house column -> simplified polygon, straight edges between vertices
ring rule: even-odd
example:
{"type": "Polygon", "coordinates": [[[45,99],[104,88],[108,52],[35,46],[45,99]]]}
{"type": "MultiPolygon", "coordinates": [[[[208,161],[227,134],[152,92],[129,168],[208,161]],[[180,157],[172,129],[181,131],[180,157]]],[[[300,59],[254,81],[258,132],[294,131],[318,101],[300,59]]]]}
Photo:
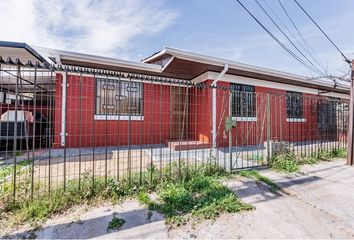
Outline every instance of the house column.
{"type": "Polygon", "coordinates": [[[212,145],[213,149],[216,149],[217,130],[216,115],[216,84],[224,75],[228,70],[228,64],[225,64],[223,69],[218,76],[212,83],[211,85],[212,87],[212,145]]]}

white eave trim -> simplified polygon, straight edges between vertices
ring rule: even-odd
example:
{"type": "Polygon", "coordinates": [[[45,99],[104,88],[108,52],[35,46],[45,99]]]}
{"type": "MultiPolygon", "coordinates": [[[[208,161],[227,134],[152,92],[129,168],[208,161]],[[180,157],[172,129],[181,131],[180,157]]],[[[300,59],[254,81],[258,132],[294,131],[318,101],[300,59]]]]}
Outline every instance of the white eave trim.
{"type": "MultiPolygon", "coordinates": [[[[319,90],[315,88],[297,86],[295,81],[294,85],[285,83],[272,82],[264,80],[253,78],[245,77],[229,74],[225,74],[220,81],[233,83],[253,85],[254,86],[263,87],[288,91],[294,91],[306,93],[314,95],[319,95],[319,90]]],[[[219,73],[215,72],[208,71],[200,75],[191,81],[195,83],[199,83],[208,80],[212,80],[216,79],[219,73]]],[[[349,99],[349,94],[346,94],[334,92],[328,92],[320,95],[323,96],[338,97],[344,99],[349,99]]],[[[341,90],[342,88],[337,87],[341,90]]]]}
{"type": "MultiPolygon", "coordinates": [[[[241,63],[225,59],[210,56],[196,53],[179,49],[169,47],[165,47],[165,49],[154,55],[144,60],[143,62],[148,62],[157,58],[165,54],[169,54],[178,58],[181,59],[213,65],[222,67],[226,64],[228,64],[230,69],[234,69],[252,72],[258,73],[271,76],[283,78],[305,83],[309,84],[309,80],[313,84],[319,85],[320,86],[333,87],[333,84],[324,82],[319,80],[311,80],[303,76],[270,69],[251,65],[241,63]]],[[[341,85],[342,89],[349,90],[350,86],[341,85]]]]}
{"type": "Polygon", "coordinates": [[[107,65],[121,67],[147,71],[160,73],[162,71],[162,67],[158,65],[154,64],[149,64],[132,62],[124,60],[108,58],[96,56],[74,53],[63,53],[65,54],[60,54],[60,60],[67,59],[65,60],[79,61],[93,63],[107,65]]]}

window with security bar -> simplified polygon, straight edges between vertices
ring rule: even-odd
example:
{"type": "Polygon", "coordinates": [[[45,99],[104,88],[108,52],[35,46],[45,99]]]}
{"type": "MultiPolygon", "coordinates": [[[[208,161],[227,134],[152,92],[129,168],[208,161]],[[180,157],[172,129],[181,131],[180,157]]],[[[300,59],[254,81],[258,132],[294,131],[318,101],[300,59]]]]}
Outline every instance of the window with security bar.
{"type": "Polygon", "coordinates": [[[235,117],[243,117],[252,118],[256,117],[256,104],[255,87],[250,85],[238,84],[231,84],[232,94],[232,116],[235,117]]]}
{"type": "Polygon", "coordinates": [[[96,106],[96,115],[105,115],[130,116],[128,115],[136,116],[140,116],[143,114],[142,105],[143,98],[142,89],[142,83],[131,81],[125,81],[113,79],[97,79],[96,106]]]}
{"type": "Polygon", "coordinates": [[[287,118],[303,118],[303,97],[302,93],[299,92],[287,91],[286,100],[286,108],[287,118]]]}

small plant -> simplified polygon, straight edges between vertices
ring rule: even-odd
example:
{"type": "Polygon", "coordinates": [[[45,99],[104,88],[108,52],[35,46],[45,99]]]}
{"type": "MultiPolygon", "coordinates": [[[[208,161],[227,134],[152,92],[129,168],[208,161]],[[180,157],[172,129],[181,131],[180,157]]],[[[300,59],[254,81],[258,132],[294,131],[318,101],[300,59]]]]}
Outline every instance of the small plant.
{"type": "Polygon", "coordinates": [[[109,200],[115,202],[130,196],[137,196],[140,202],[148,206],[150,211],[155,210],[163,212],[169,221],[180,225],[192,217],[199,218],[214,218],[224,212],[232,212],[253,209],[250,205],[243,202],[219,181],[220,177],[228,176],[217,164],[198,164],[192,169],[182,161],[178,167],[175,162],[161,169],[151,168],[144,172],[131,173],[130,178],[123,176],[119,181],[115,179],[108,179],[98,176],[93,177],[85,171],[82,175],[79,188],[79,179],[72,179],[67,181],[65,191],[63,185],[52,188],[50,194],[47,190],[47,185],[38,182],[33,185],[35,194],[33,198],[29,198],[31,187],[30,175],[22,180],[20,184],[16,184],[16,195],[21,197],[13,201],[12,195],[13,185],[7,181],[0,195],[0,215],[11,225],[17,225],[25,223],[36,224],[41,223],[52,216],[63,212],[75,205],[84,204],[90,205],[109,200]],[[153,191],[157,191],[159,202],[152,201],[147,193],[153,191]]]}
{"type": "Polygon", "coordinates": [[[319,162],[319,160],[316,156],[312,155],[308,156],[306,156],[301,158],[299,162],[300,165],[309,164],[315,164],[319,162]]]}
{"type": "Polygon", "coordinates": [[[296,160],[295,156],[293,154],[289,153],[280,153],[271,158],[271,159],[269,163],[269,167],[275,170],[285,172],[291,173],[292,172],[297,172],[299,169],[299,164],[296,160]]]}
{"type": "Polygon", "coordinates": [[[332,156],[335,158],[346,158],[347,156],[347,150],[343,148],[335,148],[337,149],[333,149],[332,152],[332,156]]]}
{"type": "MultiPolygon", "coordinates": [[[[178,225],[184,224],[191,219],[214,219],[221,214],[226,212],[231,213],[240,211],[253,209],[252,206],[243,202],[226,187],[221,184],[219,179],[219,175],[211,176],[202,175],[199,171],[196,171],[188,180],[165,183],[159,187],[157,193],[159,201],[158,203],[150,199],[148,194],[146,192],[138,194],[138,198],[140,202],[148,206],[149,210],[156,210],[161,212],[165,215],[167,223],[178,225]]],[[[216,174],[221,174],[217,170],[216,174]]]]}
{"type": "Polygon", "coordinates": [[[116,230],[120,228],[125,222],[125,220],[120,218],[118,218],[114,215],[112,219],[108,224],[107,229],[107,231],[112,230],[116,230]]]}
{"type": "MultiPolygon", "coordinates": [[[[13,174],[14,169],[14,165],[12,164],[5,164],[1,166],[0,167],[0,182],[9,177],[13,174]]],[[[22,173],[26,166],[31,165],[29,164],[33,161],[30,159],[16,163],[16,175],[20,175],[22,173]]]]}
{"type": "Polygon", "coordinates": [[[269,178],[262,175],[257,171],[253,170],[245,170],[238,172],[238,174],[244,177],[256,180],[256,181],[260,181],[266,184],[270,187],[270,189],[273,193],[277,192],[280,188],[276,183],[269,178]]]}

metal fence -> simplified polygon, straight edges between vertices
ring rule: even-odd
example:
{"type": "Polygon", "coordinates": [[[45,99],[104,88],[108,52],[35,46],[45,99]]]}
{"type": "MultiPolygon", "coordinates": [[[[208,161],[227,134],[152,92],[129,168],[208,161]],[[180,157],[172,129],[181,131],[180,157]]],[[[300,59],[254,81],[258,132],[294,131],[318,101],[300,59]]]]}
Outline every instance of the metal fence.
{"type": "Polygon", "coordinates": [[[247,168],[267,167],[270,159],[276,154],[283,151],[302,157],[311,156],[321,151],[326,150],[346,148],[346,140],[348,121],[348,104],[347,100],[289,92],[258,91],[254,86],[224,83],[214,86],[203,84],[195,84],[188,81],[129,73],[124,73],[74,67],[57,67],[15,63],[10,60],[1,64],[0,74],[1,136],[1,149],[0,182],[1,194],[11,194],[15,197],[24,197],[35,196],[40,192],[61,188],[65,190],[69,182],[77,185],[79,189],[84,180],[90,179],[94,188],[95,180],[100,179],[107,184],[108,180],[146,182],[153,181],[152,169],[158,178],[185,168],[192,170],[201,164],[213,164],[230,171],[247,168]]]}

